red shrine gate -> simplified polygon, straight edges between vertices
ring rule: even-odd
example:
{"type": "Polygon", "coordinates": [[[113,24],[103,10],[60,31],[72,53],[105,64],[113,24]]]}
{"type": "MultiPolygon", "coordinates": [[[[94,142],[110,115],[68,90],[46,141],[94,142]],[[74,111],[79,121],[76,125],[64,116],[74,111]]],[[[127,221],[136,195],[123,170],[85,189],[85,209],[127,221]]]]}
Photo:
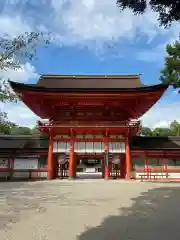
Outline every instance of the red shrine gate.
{"type": "Polygon", "coordinates": [[[77,170],[77,164],[79,156],[85,156],[89,155],[94,156],[102,156],[103,176],[107,179],[114,176],[130,179],[131,165],[132,165],[129,142],[129,139],[137,134],[140,129],[140,122],[137,120],[133,121],[132,119],[138,119],[156,103],[168,87],[167,85],[163,84],[148,86],[142,84],[139,75],[111,75],[107,76],[101,75],[89,75],[91,76],[79,75],[75,76],[69,75],[42,75],[37,83],[33,85],[10,82],[12,88],[20,99],[37,115],[42,119],[48,119],[48,122],[39,122],[38,126],[41,131],[49,135],[48,166],[48,179],[67,176],[75,179],[77,170]]]}

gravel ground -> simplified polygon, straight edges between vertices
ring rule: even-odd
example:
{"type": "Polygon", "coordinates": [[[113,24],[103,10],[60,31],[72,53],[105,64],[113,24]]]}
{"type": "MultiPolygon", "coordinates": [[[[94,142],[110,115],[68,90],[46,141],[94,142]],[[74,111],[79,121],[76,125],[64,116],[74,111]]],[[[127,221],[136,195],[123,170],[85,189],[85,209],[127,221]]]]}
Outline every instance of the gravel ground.
{"type": "Polygon", "coordinates": [[[104,239],[118,240],[135,239],[139,240],[180,239],[180,183],[158,183],[118,181],[105,181],[101,179],[97,180],[82,180],[70,181],[66,180],[60,181],[60,180],[36,182],[26,182],[0,183],[0,239],[17,240],[45,240],[49,239],[54,240],[71,240],[75,239],[82,240],[99,240],[104,239]]]}

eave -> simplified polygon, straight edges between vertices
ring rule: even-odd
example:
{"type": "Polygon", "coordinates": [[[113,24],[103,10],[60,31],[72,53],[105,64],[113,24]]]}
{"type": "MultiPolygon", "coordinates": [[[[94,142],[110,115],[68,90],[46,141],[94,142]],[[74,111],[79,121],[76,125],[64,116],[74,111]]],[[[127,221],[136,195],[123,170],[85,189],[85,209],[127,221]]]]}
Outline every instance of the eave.
{"type": "Polygon", "coordinates": [[[93,102],[100,101],[103,103],[103,106],[108,104],[114,102],[123,106],[118,106],[127,112],[128,108],[128,118],[123,120],[133,119],[137,119],[140,117],[150,108],[157,102],[164,92],[168,87],[168,85],[162,84],[132,88],[110,88],[112,89],[104,88],[78,88],[80,89],[70,88],[67,89],[63,88],[50,88],[40,87],[36,85],[17,83],[10,81],[11,86],[19,98],[38,116],[43,119],[50,119],[57,112],[55,107],[57,104],[60,109],[61,107],[59,102],[64,101],[68,103],[71,111],[72,102],[74,107],[78,101],[89,101],[93,106],[93,102]]]}
{"type": "Polygon", "coordinates": [[[104,93],[102,92],[111,93],[126,93],[145,92],[153,92],[157,91],[166,90],[167,89],[169,85],[164,84],[160,84],[147,86],[132,88],[47,88],[34,85],[20,83],[12,82],[14,81],[9,81],[10,85],[15,92],[24,92],[28,91],[32,92],[56,93],[90,93],[88,92],[97,93],[104,93]]]}

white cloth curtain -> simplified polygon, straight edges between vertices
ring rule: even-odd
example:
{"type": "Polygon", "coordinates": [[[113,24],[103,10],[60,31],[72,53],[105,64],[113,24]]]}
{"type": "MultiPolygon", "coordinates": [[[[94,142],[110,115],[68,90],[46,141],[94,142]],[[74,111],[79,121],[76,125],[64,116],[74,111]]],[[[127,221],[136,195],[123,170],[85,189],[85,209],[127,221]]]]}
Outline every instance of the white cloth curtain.
{"type": "Polygon", "coordinates": [[[122,142],[109,142],[109,152],[114,153],[120,153],[125,152],[125,144],[122,142]]]}
{"type": "Polygon", "coordinates": [[[68,153],[70,149],[70,143],[68,142],[54,142],[53,151],[53,152],[64,153],[68,153]]]}

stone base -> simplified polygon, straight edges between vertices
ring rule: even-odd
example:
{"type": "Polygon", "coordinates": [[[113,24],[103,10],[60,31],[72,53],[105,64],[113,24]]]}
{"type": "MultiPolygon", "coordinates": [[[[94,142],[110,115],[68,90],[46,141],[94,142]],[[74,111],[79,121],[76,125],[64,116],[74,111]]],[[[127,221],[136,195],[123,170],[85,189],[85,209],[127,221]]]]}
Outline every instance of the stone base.
{"type": "Polygon", "coordinates": [[[110,177],[104,177],[104,180],[110,180],[110,177]]]}

